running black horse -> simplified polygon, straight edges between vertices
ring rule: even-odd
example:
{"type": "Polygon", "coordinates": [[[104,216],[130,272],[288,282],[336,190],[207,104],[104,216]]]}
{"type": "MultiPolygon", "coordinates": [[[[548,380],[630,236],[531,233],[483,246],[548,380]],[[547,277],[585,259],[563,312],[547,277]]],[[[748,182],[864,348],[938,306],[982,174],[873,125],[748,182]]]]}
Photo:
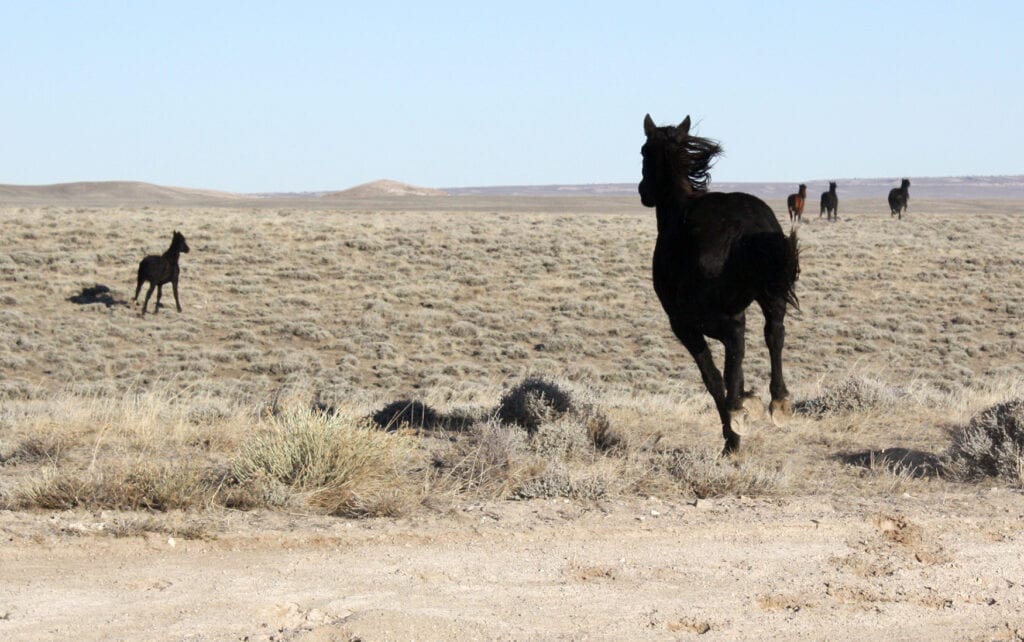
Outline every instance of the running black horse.
{"type": "Polygon", "coordinates": [[[888,201],[892,216],[897,214],[900,221],[902,218],[902,212],[906,211],[908,206],[910,181],[904,177],[899,188],[894,188],[889,192],[888,201]]]}
{"type": "Polygon", "coordinates": [[[646,141],[641,150],[643,160],[642,179],[638,187],[642,205],[656,209],[658,234],[653,259],[653,280],[655,291],[670,321],[672,330],[696,361],[704,383],[715,402],[722,426],[726,453],[737,451],[747,420],[755,421],[765,413],[762,401],[755,395],[745,392],[742,365],[745,346],[745,310],[756,300],[765,317],[764,335],[771,358],[771,416],[778,426],[792,416],[792,405],[783,377],[782,362],[787,306],[799,307],[794,285],[799,275],[797,236],[794,230],[787,238],[770,206],[748,193],[721,193],[708,191],[710,165],[722,149],[715,141],[691,135],[689,115],[679,126],[657,127],[648,114],[644,121],[646,141]],[[724,378],[714,363],[705,336],[722,342],[725,348],[724,378]]]}
{"type": "Polygon", "coordinates": [[[836,191],[837,187],[836,182],[830,182],[828,191],[821,194],[819,220],[822,214],[825,214],[828,220],[838,219],[838,199],[836,191]]]}

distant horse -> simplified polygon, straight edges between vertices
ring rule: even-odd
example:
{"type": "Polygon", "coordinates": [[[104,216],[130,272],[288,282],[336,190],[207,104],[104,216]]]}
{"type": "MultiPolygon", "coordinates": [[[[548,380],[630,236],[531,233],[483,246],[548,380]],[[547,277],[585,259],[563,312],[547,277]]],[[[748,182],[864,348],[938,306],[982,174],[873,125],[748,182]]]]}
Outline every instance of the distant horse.
{"type": "Polygon", "coordinates": [[[904,177],[899,188],[894,188],[889,192],[888,201],[892,216],[897,214],[900,221],[902,218],[902,212],[906,211],[908,207],[910,181],[904,177]]]}
{"type": "Polygon", "coordinates": [[[763,403],[754,395],[745,392],[742,365],[745,346],[745,310],[756,300],[765,317],[764,335],[770,353],[771,375],[771,415],[777,426],[792,416],[792,404],[783,378],[782,361],[787,305],[798,306],[795,285],[799,272],[797,237],[795,230],[787,238],[769,205],[751,194],[708,192],[709,168],[721,149],[715,141],[690,135],[690,117],[677,126],[657,127],[648,114],[644,121],[646,141],[641,150],[643,160],[642,179],[638,186],[642,205],[656,208],[658,234],[653,259],[653,285],[675,335],[692,355],[719,414],[725,440],[724,453],[737,451],[747,420],[756,420],[765,413],[763,403]],[[705,336],[721,341],[725,348],[725,379],[715,365],[705,336]]]}
{"type": "Polygon", "coordinates": [[[798,193],[790,194],[787,199],[787,204],[791,222],[800,222],[804,208],[806,199],[806,184],[799,184],[798,193]]]}
{"type": "Polygon", "coordinates": [[[821,193],[821,207],[819,215],[819,220],[822,214],[826,214],[827,220],[838,220],[838,199],[836,191],[837,186],[836,182],[829,182],[829,191],[821,193]]]}
{"type": "Polygon", "coordinates": [[[175,301],[178,312],[182,311],[178,296],[179,258],[180,252],[188,253],[190,249],[184,236],[179,232],[174,230],[170,247],[163,255],[148,255],[140,262],[137,275],[137,287],[132,301],[136,304],[143,283],[148,281],[150,285],[145,297],[141,315],[145,315],[147,306],[154,289],[157,289],[157,298],[154,308],[154,313],[158,312],[162,295],[162,285],[171,282],[175,301]]]}

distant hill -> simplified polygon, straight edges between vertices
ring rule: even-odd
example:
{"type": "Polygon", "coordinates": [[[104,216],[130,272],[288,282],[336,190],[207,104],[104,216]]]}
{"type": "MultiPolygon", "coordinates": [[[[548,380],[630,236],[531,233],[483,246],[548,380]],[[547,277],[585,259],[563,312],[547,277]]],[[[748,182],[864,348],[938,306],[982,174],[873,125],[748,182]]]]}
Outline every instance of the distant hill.
{"type": "MultiPolygon", "coordinates": [[[[1024,175],[1008,176],[926,177],[911,177],[910,198],[942,198],[961,199],[984,198],[1024,198],[1024,175]]],[[[637,196],[637,182],[579,185],[503,186],[446,188],[446,192],[453,196],[637,196]]],[[[824,179],[801,181],[807,184],[809,196],[816,198],[828,188],[828,180],[836,180],[839,198],[885,198],[891,188],[899,186],[901,177],[890,178],[824,179]]],[[[765,199],[783,198],[797,190],[798,183],[764,182],[713,182],[711,190],[724,192],[741,191],[751,193],[765,199]]]]}
{"type": "Polygon", "coordinates": [[[362,184],[346,190],[326,193],[322,196],[327,199],[348,197],[357,198],[369,198],[387,196],[446,196],[447,192],[437,189],[416,186],[392,180],[384,179],[362,184]]]}
{"type": "MultiPolygon", "coordinates": [[[[508,186],[455,187],[442,189],[427,188],[391,180],[379,180],[340,191],[241,194],[222,191],[164,186],[134,181],[77,182],[48,185],[0,185],[0,205],[69,205],[120,206],[166,205],[259,206],[273,202],[311,205],[318,202],[349,199],[377,199],[400,207],[406,197],[453,197],[453,202],[473,201],[459,197],[590,197],[637,197],[636,182],[574,185],[568,184],[508,186]]],[[[1024,175],[1006,176],[911,177],[910,198],[961,199],[1024,199],[1024,175]]],[[[885,198],[891,188],[898,186],[901,177],[878,178],[837,179],[839,199],[885,198]]],[[[712,182],[711,189],[718,191],[744,191],[768,200],[783,199],[798,188],[796,183],[766,182],[712,182]]],[[[812,203],[828,187],[826,178],[805,180],[812,203]]]]}
{"type": "Polygon", "coordinates": [[[236,201],[247,197],[233,193],[209,190],[162,186],[138,181],[100,181],[96,182],[78,182],[47,185],[0,185],[0,204],[44,203],[49,204],[71,203],[80,204],[156,204],[163,203],[178,204],[207,203],[217,201],[236,201]]]}

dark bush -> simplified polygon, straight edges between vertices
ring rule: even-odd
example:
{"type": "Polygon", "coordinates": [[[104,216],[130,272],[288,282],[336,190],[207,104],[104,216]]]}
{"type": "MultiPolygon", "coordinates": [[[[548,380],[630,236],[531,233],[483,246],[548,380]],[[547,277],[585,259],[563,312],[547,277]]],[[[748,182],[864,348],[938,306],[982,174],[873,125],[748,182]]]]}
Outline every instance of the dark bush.
{"type": "Polygon", "coordinates": [[[550,421],[572,410],[573,404],[571,396],[555,384],[540,378],[530,377],[512,388],[502,397],[494,415],[503,423],[517,425],[526,429],[529,434],[534,434],[543,423],[550,421]]]}
{"type": "Polygon", "coordinates": [[[383,408],[374,413],[371,417],[372,421],[381,428],[387,431],[392,432],[404,426],[416,429],[424,429],[429,430],[439,427],[443,421],[443,417],[429,406],[418,400],[397,400],[389,403],[383,408]]]}

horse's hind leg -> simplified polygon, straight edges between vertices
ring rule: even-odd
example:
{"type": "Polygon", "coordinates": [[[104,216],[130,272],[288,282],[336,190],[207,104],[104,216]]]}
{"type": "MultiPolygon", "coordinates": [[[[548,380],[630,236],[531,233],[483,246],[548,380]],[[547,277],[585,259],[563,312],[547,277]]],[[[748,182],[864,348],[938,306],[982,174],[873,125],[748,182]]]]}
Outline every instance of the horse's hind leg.
{"type": "Polygon", "coordinates": [[[162,284],[157,286],[157,295],[155,304],[154,309],[154,314],[158,313],[161,306],[162,290],[162,284]]]}
{"type": "Polygon", "coordinates": [[[784,322],[787,302],[782,296],[770,299],[759,300],[765,319],[764,336],[769,351],[771,372],[770,387],[771,400],[770,409],[773,422],[776,426],[783,426],[793,415],[792,403],[784,379],[783,372],[782,355],[785,339],[785,333],[784,322]]]}
{"type": "Polygon", "coordinates": [[[156,287],[151,281],[150,285],[145,296],[141,314],[141,317],[145,315],[151,295],[156,287]]]}
{"type": "Polygon", "coordinates": [[[143,284],[146,279],[140,274],[137,280],[137,285],[133,299],[133,303],[137,304],[137,300],[143,284]]]}

